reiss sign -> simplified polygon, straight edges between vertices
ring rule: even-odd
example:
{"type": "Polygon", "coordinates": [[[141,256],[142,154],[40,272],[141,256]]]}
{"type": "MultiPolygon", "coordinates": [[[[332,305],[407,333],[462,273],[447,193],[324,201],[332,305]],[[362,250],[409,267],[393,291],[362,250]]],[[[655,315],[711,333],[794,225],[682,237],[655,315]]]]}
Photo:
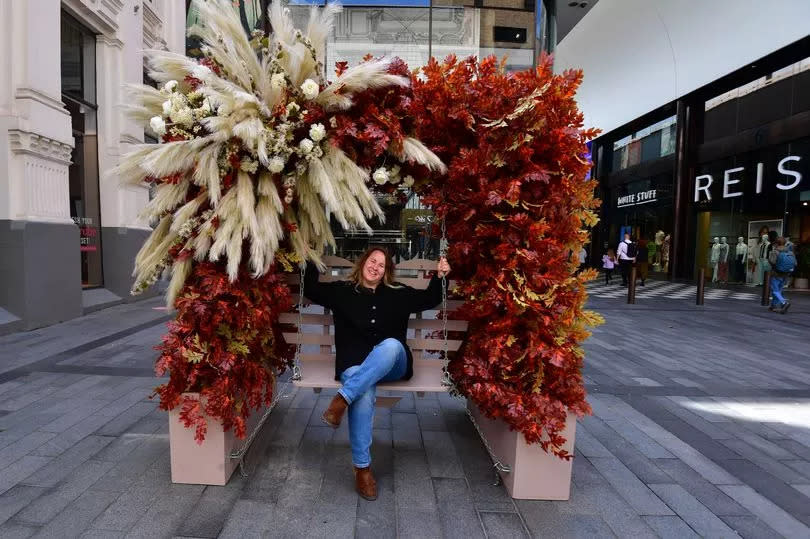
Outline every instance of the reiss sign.
{"type": "MultiPolygon", "coordinates": [[[[788,163],[801,161],[801,157],[792,155],[784,158],[777,164],[777,171],[786,177],[775,185],[777,189],[785,191],[791,190],[799,186],[802,180],[802,174],[798,171],[787,168],[788,163]]],[[[743,196],[744,192],[740,176],[745,170],[745,166],[724,170],[722,198],[730,198],[743,196]]],[[[708,173],[695,177],[694,202],[698,202],[702,200],[711,201],[712,197],[710,189],[714,183],[714,177],[708,173]]],[[[763,189],[764,165],[760,161],[756,167],[755,194],[761,194],[763,189]]]]}

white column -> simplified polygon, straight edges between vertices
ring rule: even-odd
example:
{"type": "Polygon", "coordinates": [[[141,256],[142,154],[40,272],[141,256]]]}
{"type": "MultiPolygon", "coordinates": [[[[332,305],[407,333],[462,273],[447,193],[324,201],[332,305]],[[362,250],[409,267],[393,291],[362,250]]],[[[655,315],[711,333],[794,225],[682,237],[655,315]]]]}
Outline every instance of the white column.
{"type": "Polygon", "coordinates": [[[24,2],[13,0],[0,0],[0,18],[2,26],[0,41],[0,64],[4,75],[0,81],[0,220],[22,220],[70,223],[68,169],[73,140],[69,115],[61,103],[60,0],[31,0],[24,2]]]}

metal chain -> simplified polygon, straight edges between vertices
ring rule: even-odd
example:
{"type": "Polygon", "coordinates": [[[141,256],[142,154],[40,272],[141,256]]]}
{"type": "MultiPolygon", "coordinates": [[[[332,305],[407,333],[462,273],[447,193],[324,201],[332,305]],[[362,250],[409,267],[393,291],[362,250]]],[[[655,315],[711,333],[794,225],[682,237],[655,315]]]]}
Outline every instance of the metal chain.
{"type": "Polygon", "coordinates": [[[271,413],[280,400],[280,399],[289,395],[284,394],[280,391],[278,391],[268,408],[264,413],[256,426],[240,449],[232,451],[229,455],[230,459],[239,459],[239,469],[241,477],[245,478],[249,477],[245,469],[244,456],[269,417],[271,413]]]}
{"type": "Polygon", "coordinates": [[[294,360],[292,380],[299,381],[302,379],[302,372],[300,364],[300,358],[302,351],[302,324],[303,326],[302,315],[304,296],[305,265],[301,265],[299,273],[300,277],[299,284],[298,320],[298,326],[297,330],[298,336],[294,360]]]}
{"type": "MultiPolygon", "coordinates": [[[[478,434],[492,462],[495,473],[495,485],[499,485],[502,480],[498,472],[507,473],[511,473],[511,467],[498,459],[483,432],[469,409],[465,406],[466,413],[478,434]]],[[[444,351],[444,357],[447,362],[448,359],[448,333],[447,324],[448,320],[447,295],[447,283],[446,276],[442,276],[442,303],[443,325],[444,351]]],[[[450,394],[460,399],[465,399],[458,391],[446,365],[443,370],[442,385],[450,389],[450,394]]],[[[441,224],[440,257],[446,257],[448,246],[448,242],[446,236],[446,222],[443,217],[441,224]]]]}

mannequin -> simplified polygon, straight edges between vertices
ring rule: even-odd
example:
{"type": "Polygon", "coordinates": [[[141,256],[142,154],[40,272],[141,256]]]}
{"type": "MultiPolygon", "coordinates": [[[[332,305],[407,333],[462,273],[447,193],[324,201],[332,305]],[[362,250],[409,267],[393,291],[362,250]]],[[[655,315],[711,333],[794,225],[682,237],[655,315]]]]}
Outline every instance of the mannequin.
{"type": "Polygon", "coordinates": [[[652,259],[653,264],[661,266],[663,264],[662,255],[662,250],[665,234],[661,229],[655,233],[655,252],[653,260],[652,259]]]}
{"type": "Polygon", "coordinates": [[[757,246],[756,257],[757,255],[755,275],[755,284],[758,286],[762,286],[764,281],[764,274],[769,268],[767,260],[767,249],[770,244],[767,233],[761,235],[757,246]]]}
{"type": "Polygon", "coordinates": [[[728,282],[729,266],[729,262],[728,262],[730,247],[727,242],[727,237],[720,237],[717,273],[718,280],[721,284],[725,284],[728,282]]]}
{"type": "Polygon", "coordinates": [[[664,238],[660,252],[661,256],[662,271],[666,273],[668,272],[669,254],[671,241],[671,237],[667,234],[664,238]]]}
{"type": "Polygon", "coordinates": [[[720,257],[720,248],[719,237],[714,237],[711,248],[710,261],[713,272],[712,282],[714,283],[718,281],[718,268],[720,257]]]}
{"type": "Polygon", "coordinates": [[[744,237],[740,236],[736,246],[734,267],[735,269],[735,280],[742,282],[746,282],[746,263],[748,256],[748,246],[744,241],[744,237]]]}

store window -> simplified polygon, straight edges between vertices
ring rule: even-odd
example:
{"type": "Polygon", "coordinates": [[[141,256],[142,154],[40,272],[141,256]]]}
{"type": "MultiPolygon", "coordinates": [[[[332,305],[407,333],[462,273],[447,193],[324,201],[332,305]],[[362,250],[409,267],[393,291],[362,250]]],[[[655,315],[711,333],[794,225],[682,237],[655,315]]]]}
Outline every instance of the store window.
{"type": "Polygon", "coordinates": [[[676,116],[672,116],[614,142],[613,149],[614,154],[612,171],[617,171],[666,156],[674,154],[676,138],[676,116]]]}
{"type": "Polygon", "coordinates": [[[769,269],[765,259],[767,248],[774,236],[784,236],[795,245],[810,243],[810,182],[810,137],[702,164],[693,180],[690,193],[695,231],[694,249],[695,269],[704,268],[712,281],[762,285],[765,271],[769,269]]]}
{"type": "Polygon", "coordinates": [[[645,249],[651,271],[665,273],[669,270],[669,265],[673,217],[672,174],[666,173],[612,187],[609,191],[609,201],[611,205],[608,214],[609,231],[605,242],[606,246],[616,249],[619,242],[623,240],[624,234],[629,234],[633,240],[638,242],[639,249],[645,249]]]}
{"type": "MultiPolygon", "coordinates": [[[[343,2],[343,10],[336,18],[335,29],[327,44],[327,77],[333,77],[334,66],[337,61],[348,61],[350,66],[359,63],[366,54],[401,57],[412,69],[425,66],[431,56],[441,60],[451,53],[459,57],[476,56],[480,58],[493,55],[505,60],[505,68],[511,71],[531,68],[535,62],[535,43],[540,40],[542,49],[551,51],[556,40],[554,10],[546,8],[548,1],[538,3],[522,0],[398,0],[391,2],[381,2],[373,0],[350,0],[343,2]],[[542,37],[537,36],[538,30],[543,32],[542,37]]],[[[256,29],[269,30],[266,13],[269,0],[233,0],[246,33],[256,29]]],[[[305,28],[311,5],[324,5],[323,0],[293,0],[288,4],[297,27],[305,28]]],[[[197,23],[199,14],[193,4],[187,4],[187,27],[197,23]]],[[[187,52],[193,56],[199,55],[199,44],[196,38],[187,38],[187,52]]]]}
{"type": "Polygon", "coordinates": [[[75,141],[69,172],[70,212],[80,231],[81,274],[83,288],[103,286],[100,217],[97,128],[95,35],[63,11],[61,19],[61,59],[62,99],[71,116],[72,132],[75,141]]]}

